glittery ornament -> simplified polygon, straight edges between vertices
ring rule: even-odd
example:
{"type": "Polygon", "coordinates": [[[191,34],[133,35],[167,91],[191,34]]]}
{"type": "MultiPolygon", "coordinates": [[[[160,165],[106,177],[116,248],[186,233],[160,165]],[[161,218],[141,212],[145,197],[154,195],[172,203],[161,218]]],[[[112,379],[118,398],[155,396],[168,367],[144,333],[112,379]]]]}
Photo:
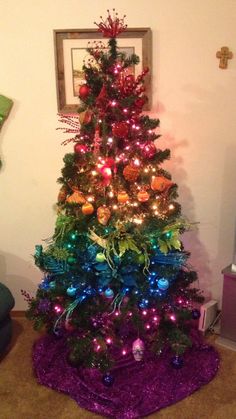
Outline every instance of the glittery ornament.
{"type": "Polygon", "coordinates": [[[123,18],[118,18],[118,13],[115,13],[115,9],[113,9],[113,16],[111,16],[109,9],[107,11],[108,15],[106,19],[107,20],[102,19],[102,16],[99,17],[103,20],[99,23],[93,22],[98,26],[98,30],[103,33],[103,36],[106,37],[111,38],[115,38],[117,35],[125,30],[127,26],[124,22],[124,17],[125,19],[126,15],[123,16],[123,18]]]}
{"type": "Polygon", "coordinates": [[[150,196],[147,191],[140,191],[139,193],[138,191],[137,197],[138,201],[143,202],[144,202],[148,201],[150,196]]]}
{"type": "Polygon", "coordinates": [[[145,104],[147,100],[147,98],[145,97],[141,97],[135,100],[135,106],[141,109],[145,104]]]}
{"type": "Polygon", "coordinates": [[[94,208],[92,204],[88,202],[86,202],[82,207],[82,211],[84,215],[90,215],[94,212],[94,208]]]}
{"type": "Polygon", "coordinates": [[[132,349],[133,355],[135,360],[137,361],[141,361],[143,357],[145,347],[144,344],[142,340],[138,338],[138,339],[133,342],[132,349]]]}
{"type": "Polygon", "coordinates": [[[80,99],[85,100],[86,100],[89,95],[91,90],[88,85],[84,84],[85,85],[80,86],[79,91],[79,95],[80,99]]]}
{"type": "Polygon", "coordinates": [[[142,148],[142,153],[145,158],[150,159],[155,156],[157,150],[155,145],[153,141],[148,141],[144,143],[141,148],[142,148]]]}
{"type": "Polygon", "coordinates": [[[162,176],[156,176],[152,178],[151,183],[151,189],[155,191],[162,192],[163,192],[167,190],[172,186],[175,184],[168,179],[162,176]]]}
{"type": "Polygon", "coordinates": [[[171,361],[171,365],[176,369],[178,369],[183,368],[181,367],[185,364],[184,363],[183,357],[182,357],[178,355],[174,355],[176,356],[172,357],[171,361]]]}
{"type": "Polygon", "coordinates": [[[88,148],[85,144],[81,144],[77,143],[74,146],[74,152],[78,154],[86,154],[84,153],[88,152],[88,148]]]}
{"type": "Polygon", "coordinates": [[[104,206],[102,206],[97,209],[97,216],[99,223],[103,225],[107,225],[108,222],[111,216],[111,213],[108,207],[104,206]]]}
{"type": "Polygon", "coordinates": [[[67,196],[67,188],[64,186],[62,186],[59,192],[57,200],[61,203],[65,201],[67,196]]]}
{"type": "Polygon", "coordinates": [[[105,386],[110,387],[113,385],[114,381],[114,377],[111,373],[107,372],[109,373],[105,373],[102,378],[102,381],[105,386]]]}
{"type": "Polygon", "coordinates": [[[139,175],[139,169],[138,167],[134,167],[130,165],[126,165],[123,171],[124,178],[126,179],[126,180],[131,182],[136,181],[139,175]]]}
{"type": "Polygon", "coordinates": [[[124,191],[122,191],[118,193],[117,198],[118,202],[122,204],[126,203],[128,201],[129,197],[129,195],[124,191]]]}
{"type": "Polygon", "coordinates": [[[124,122],[120,121],[122,122],[117,122],[113,125],[112,130],[113,135],[116,137],[120,138],[124,138],[128,135],[129,129],[129,128],[126,122],[124,122]]]}
{"type": "Polygon", "coordinates": [[[163,291],[167,290],[169,287],[169,281],[167,279],[163,278],[162,278],[158,280],[157,283],[159,289],[163,291]]]}
{"type": "Polygon", "coordinates": [[[83,195],[78,189],[74,188],[74,190],[73,194],[69,196],[66,200],[68,203],[75,204],[84,204],[86,201],[84,196],[83,195]]]}
{"type": "Polygon", "coordinates": [[[201,315],[200,311],[197,309],[193,309],[191,315],[192,313],[192,318],[195,320],[199,319],[201,315]]]}

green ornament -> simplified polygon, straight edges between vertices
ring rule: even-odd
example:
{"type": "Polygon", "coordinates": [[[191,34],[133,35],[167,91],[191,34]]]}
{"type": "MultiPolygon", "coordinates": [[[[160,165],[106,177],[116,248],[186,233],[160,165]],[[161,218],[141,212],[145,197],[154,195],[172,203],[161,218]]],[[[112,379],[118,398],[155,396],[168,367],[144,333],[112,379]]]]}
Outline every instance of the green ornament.
{"type": "Polygon", "coordinates": [[[75,232],[71,232],[69,236],[71,240],[75,241],[75,239],[76,241],[78,237],[78,233],[76,230],[75,232]]]}
{"type": "Polygon", "coordinates": [[[138,256],[137,254],[137,260],[139,264],[144,264],[145,262],[145,256],[143,254],[139,254],[138,256]]]}
{"type": "Polygon", "coordinates": [[[75,257],[71,256],[67,258],[67,262],[72,265],[76,263],[76,261],[77,261],[75,257]]]}
{"type": "Polygon", "coordinates": [[[96,257],[96,261],[98,262],[102,262],[101,263],[105,261],[106,259],[105,254],[101,252],[99,253],[97,253],[96,257]]]}

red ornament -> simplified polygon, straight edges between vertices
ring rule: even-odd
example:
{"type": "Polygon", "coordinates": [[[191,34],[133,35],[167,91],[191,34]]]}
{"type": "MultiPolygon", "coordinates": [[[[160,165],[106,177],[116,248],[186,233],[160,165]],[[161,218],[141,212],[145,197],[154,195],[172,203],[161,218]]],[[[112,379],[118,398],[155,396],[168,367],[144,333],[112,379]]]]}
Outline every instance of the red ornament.
{"type": "Polygon", "coordinates": [[[129,131],[129,128],[126,122],[118,122],[113,125],[112,130],[113,135],[119,138],[124,138],[128,135],[129,131]]]}
{"type": "Polygon", "coordinates": [[[141,97],[137,99],[136,98],[135,105],[136,106],[139,108],[142,108],[146,102],[147,100],[147,98],[145,97],[141,97]]]}
{"type": "Polygon", "coordinates": [[[88,85],[85,84],[81,86],[79,90],[79,96],[81,100],[86,100],[89,95],[91,90],[88,85]]]}
{"type": "Polygon", "coordinates": [[[84,153],[88,152],[88,147],[84,144],[82,144],[76,143],[74,147],[74,152],[80,154],[86,154],[84,153]]]}
{"type": "Polygon", "coordinates": [[[156,154],[157,150],[155,145],[153,141],[148,141],[141,145],[143,156],[146,158],[151,159],[156,154]]]}

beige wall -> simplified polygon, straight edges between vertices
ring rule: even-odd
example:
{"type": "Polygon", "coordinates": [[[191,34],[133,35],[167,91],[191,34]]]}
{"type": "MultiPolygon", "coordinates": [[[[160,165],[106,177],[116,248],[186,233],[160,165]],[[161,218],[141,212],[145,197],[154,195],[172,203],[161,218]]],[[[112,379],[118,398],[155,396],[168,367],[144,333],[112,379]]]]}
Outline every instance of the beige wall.
{"type": "MultiPolygon", "coordinates": [[[[136,0],[131,2],[113,0],[112,4],[121,14],[126,13],[129,27],[151,27],[153,34],[153,107],[152,116],[160,116],[162,137],[159,143],[160,147],[167,145],[172,149],[172,160],[167,164],[178,184],[183,212],[189,219],[200,223],[197,231],[186,234],[185,242],[192,255],[191,261],[199,272],[201,287],[215,298],[221,300],[221,269],[232,261],[233,239],[235,226],[236,158],[236,0],[136,0]],[[215,53],[223,45],[229,46],[235,57],[230,63],[228,70],[219,70],[215,53]]],[[[25,304],[20,294],[20,288],[30,291],[35,289],[41,277],[33,262],[34,245],[53,234],[55,216],[53,207],[58,191],[56,180],[59,175],[64,153],[72,149],[60,146],[63,134],[54,129],[58,126],[54,66],[53,29],[94,28],[93,22],[111,6],[111,1],[47,0],[1,0],[0,7],[1,20],[0,31],[1,46],[0,93],[14,99],[14,107],[0,134],[0,148],[4,163],[0,176],[1,205],[0,218],[1,243],[0,250],[0,279],[10,287],[16,298],[16,309],[23,309],[25,304]]]]}

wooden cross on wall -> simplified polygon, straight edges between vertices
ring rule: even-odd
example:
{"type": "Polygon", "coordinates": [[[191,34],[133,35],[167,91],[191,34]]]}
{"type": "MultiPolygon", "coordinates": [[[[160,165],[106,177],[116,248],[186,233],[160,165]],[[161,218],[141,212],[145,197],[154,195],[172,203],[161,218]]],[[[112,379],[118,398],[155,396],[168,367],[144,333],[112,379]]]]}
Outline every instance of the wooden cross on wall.
{"type": "Polygon", "coordinates": [[[220,51],[217,51],[216,56],[216,57],[220,59],[219,66],[219,68],[224,69],[226,69],[228,64],[228,59],[232,59],[233,55],[231,51],[230,51],[228,47],[222,47],[220,51]]]}

